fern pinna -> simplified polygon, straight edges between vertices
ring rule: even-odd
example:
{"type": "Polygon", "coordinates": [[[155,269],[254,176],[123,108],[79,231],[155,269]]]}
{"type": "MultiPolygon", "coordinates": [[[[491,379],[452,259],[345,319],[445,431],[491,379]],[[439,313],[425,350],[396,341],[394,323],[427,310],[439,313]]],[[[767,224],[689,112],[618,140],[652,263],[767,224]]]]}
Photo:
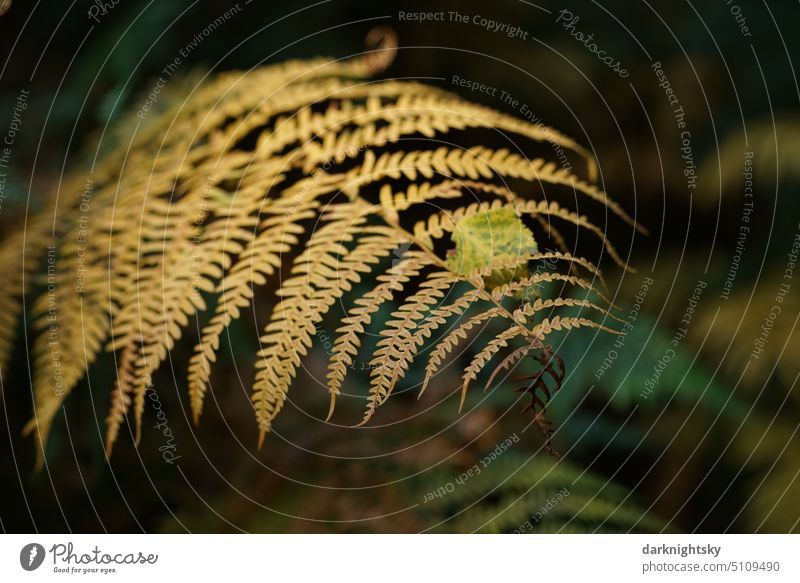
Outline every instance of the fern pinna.
{"type": "Polygon", "coordinates": [[[596,185],[596,163],[586,150],[559,132],[464,101],[442,89],[408,81],[366,81],[390,62],[396,45],[384,30],[377,49],[350,60],[315,59],[217,75],[184,96],[173,96],[162,113],[140,111],[120,123],[115,149],[64,179],[48,208],[4,241],[0,255],[6,291],[0,298],[0,371],[6,373],[23,296],[44,286],[31,308],[39,334],[33,345],[35,409],[26,431],[36,431],[43,452],[51,425],[64,400],[103,350],[115,353],[118,370],[107,421],[106,447],[109,453],[131,409],[139,439],[147,391],[154,389],[152,378],[191,323],[200,336],[188,366],[188,392],[195,421],[200,417],[220,342],[229,325],[254,305],[255,288],[274,284],[276,301],[263,334],[251,393],[261,443],[287,398],[290,385],[314,341],[317,327],[334,307],[341,309],[327,374],[331,410],[362,347],[362,341],[382,306],[394,308],[369,361],[370,386],[363,422],[387,399],[412,365],[425,367],[425,387],[464,340],[494,321],[504,322],[502,329],[481,346],[463,375],[462,395],[494,356],[513,343],[521,343],[514,359],[541,344],[551,331],[589,326],[601,329],[608,312],[599,272],[592,262],[571,253],[562,225],[593,234],[614,262],[624,263],[599,226],[561,203],[543,198],[543,186],[570,201],[582,196],[638,228],[635,222],[596,185]],[[585,160],[584,178],[569,168],[507,148],[462,143],[481,131],[518,143],[558,146],[585,160]],[[555,314],[561,307],[583,310],[577,315],[555,314]]]}

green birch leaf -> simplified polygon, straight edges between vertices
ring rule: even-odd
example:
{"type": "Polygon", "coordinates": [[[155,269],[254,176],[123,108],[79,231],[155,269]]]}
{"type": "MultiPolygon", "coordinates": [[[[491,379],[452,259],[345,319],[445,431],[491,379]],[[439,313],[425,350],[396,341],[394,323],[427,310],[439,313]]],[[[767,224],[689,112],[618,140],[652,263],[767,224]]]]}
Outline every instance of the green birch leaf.
{"type": "Polygon", "coordinates": [[[532,233],[511,209],[502,208],[489,210],[466,218],[459,222],[451,236],[451,240],[456,246],[448,252],[447,265],[453,272],[469,276],[484,274],[486,287],[491,288],[528,276],[526,257],[538,251],[538,246],[532,233]]]}

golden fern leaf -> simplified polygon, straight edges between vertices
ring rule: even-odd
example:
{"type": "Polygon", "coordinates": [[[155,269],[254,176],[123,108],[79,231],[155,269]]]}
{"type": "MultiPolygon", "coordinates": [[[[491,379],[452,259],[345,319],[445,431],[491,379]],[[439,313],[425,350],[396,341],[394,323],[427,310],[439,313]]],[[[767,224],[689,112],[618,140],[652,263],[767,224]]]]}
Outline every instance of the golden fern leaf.
{"type": "Polygon", "coordinates": [[[503,348],[507,346],[510,340],[522,334],[529,334],[526,328],[518,324],[514,324],[493,338],[472,360],[465,370],[462,379],[461,395],[459,406],[459,412],[463,407],[470,382],[476,379],[478,375],[485,367],[490,360],[494,356],[503,348]]]}
{"type": "Polygon", "coordinates": [[[262,231],[252,239],[230,271],[218,285],[216,291],[219,295],[219,305],[208,325],[203,329],[202,336],[190,361],[188,380],[190,403],[195,423],[199,422],[204,396],[208,385],[210,366],[215,361],[221,335],[234,319],[239,317],[241,308],[248,306],[253,296],[251,284],[263,285],[281,264],[282,255],[288,253],[299,241],[305,229],[296,222],[315,216],[312,210],[319,205],[315,200],[308,200],[302,203],[282,200],[269,207],[270,216],[262,220],[260,227],[262,231]]]}
{"type": "Polygon", "coordinates": [[[5,374],[22,297],[29,291],[35,261],[46,257],[53,287],[32,302],[38,334],[33,347],[35,411],[27,430],[37,429],[42,451],[52,423],[64,400],[103,350],[115,353],[119,365],[107,420],[106,447],[109,454],[132,408],[139,440],[147,391],[153,390],[152,379],[193,320],[216,306],[201,331],[188,365],[189,408],[198,421],[223,333],[254,301],[256,286],[271,286],[277,299],[261,338],[252,393],[260,444],[283,406],[299,366],[313,346],[317,328],[339,302],[344,311],[328,364],[329,416],[376,313],[385,305],[392,311],[372,357],[371,382],[363,423],[384,402],[421,352],[429,352],[421,394],[444,361],[470,333],[498,318],[508,328],[483,348],[465,371],[464,387],[505,347],[524,335],[526,346],[554,331],[581,326],[605,327],[586,317],[552,315],[534,323],[544,311],[566,308],[608,317],[604,280],[595,262],[577,255],[553,222],[562,222],[600,238],[605,253],[627,269],[625,262],[598,226],[566,205],[542,199],[542,188],[570,189],[644,232],[596,183],[596,163],[586,149],[557,131],[466,102],[442,89],[408,81],[361,82],[388,64],[395,53],[396,39],[385,30],[371,35],[378,48],[352,60],[314,59],[219,75],[192,89],[191,98],[161,103],[130,139],[122,132],[135,126],[123,120],[111,148],[88,175],[79,169],[64,185],[55,222],[55,195],[48,210],[0,245],[0,272],[9,290],[0,299],[0,375],[5,374]],[[505,149],[493,150],[471,141],[474,128],[487,128],[536,141],[553,143],[585,159],[588,170],[580,175],[543,158],[531,160],[505,149]],[[549,283],[582,289],[600,300],[562,297],[557,291],[523,304],[519,292],[549,283]],[[53,376],[50,316],[55,308],[62,360],[60,379],[53,376]],[[386,266],[393,249],[409,247],[394,265],[386,266]],[[425,144],[447,134],[447,146],[425,149],[425,144]],[[500,251],[483,248],[487,238],[503,245],[500,251]],[[466,270],[451,257],[471,258],[466,270]],[[452,319],[452,330],[433,338],[452,319]],[[456,249],[444,250],[447,234],[456,249]],[[504,185],[510,178],[518,192],[504,185]],[[559,251],[545,250],[548,241],[559,251]]]}
{"type": "Polygon", "coordinates": [[[476,326],[501,314],[501,309],[498,307],[494,307],[480,313],[470,318],[458,326],[436,345],[436,347],[431,353],[425,371],[425,376],[420,393],[424,393],[431,379],[438,371],[442,363],[449,353],[453,351],[462,340],[466,340],[470,331],[476,326]]]}
{"type": "Polygon", "coordinates": [[[553,331],[557,331],[573,329],[583,327],[588,327],[598,329],[611,334],[619,334],[621,333],[587,318],[554,316],[553,318],[546,318],[531,330],[532,335],[542,340],[553,331]]]}
{"type": "MultiPolygon", "coordinates": [[[[463,373],[459,411],[463,408],[470,383],[475,380],[491,359],[514,338],[523,334],[532,339],[534,343],[516,350],[503,362],[496,368],[489,380],[490,384],[501,368],[509,368],[513,362],[522,358],[532,347],[541,346],[541,341],[553,331],[565,330],[583,327],[592,327],[611,333],[616,332],[590,319],[583,318],[554,316],[552,319],[546,318],[530,330],[518,323],[508,328],[493,338],[473,359],[463,373]]],[[[550,436],[552,424],[545,418],[543,409],[535,414],[534,420],[545,437],[548,451],[555,453],[550,444],[550,436]]],[[[533,375],[538,379],[539,375],[533,375]]]]}
{"type": "MultiPolygon", "coordinates": [[[[166,233],[171,230],[167,228],[169,224],[163,220],[158,222],[159,218],[163,219],[163,214],[158,213],[159,206],[157,199],[150,199],[154,201],[150,207],[153,212],[145,211],[135,214],[131,212],[131,216],[139,216],[146,217],[149,222],[139,230],[147,237],[136,245],[130,243],[111,246],[112,249],[134,249],[139,253],[143,252],[148,253],[158,250],[159,243],[163,248],[168,246],[169,241],[164,236],[159,242],[159,236],[160,232],[166,233]],[[149,220],[154,217],[158,220],[155,224],[149,220]]],[[[137,330],[134,326],[126,327],[126,318],[123,317],[118,320],[117,333],[127,334],[129,339],[135,336],[137,330]]],[[[115,298],[124,298],[131,285],[128,286],[120,285],[120,279],[124,280],[124,276],[123,278],[115,278],[115,298]]],[[[102,205],[103,201],[108,199],[108,188],[104,192],[102,189],[94,196],[93,205],[102,205]]],[[[127,270],[124,265],[120,267],[119,275],[132,274],[138,271],[128,266],[127,270]]],[[[152,187],[154,184],[158,184],[160,180],[160,176],[151,174],[147,184],[152,187]]],[[[133,279],[132,283],[140,289],[144,285],[140,279],[133,279]]],[[[127,199],[115,201],[118,207],[126,207],[127,199]]],[[[293,67],[285,67],[287,74],[292,75],[293,67]]],[[[133,316],[133,312],[129,310],[130,315],[127,319],[129,321],[137,319],[133,316]]],[[[148,265],[152,264],[152,258],[147,258],[143,265],[148,265]]],[[[205,114],[204,108],[198,108],[197,113],[205,114]]],[[[280,75],[275,81],[279,81],[287,75],[280,75]]],[[[167,207],[167,209],[173,212],[173,218],[175,209],[167,207]]],[[[136,188],[128,190],[128,192],[136,192],[136,188]]],[[[96,336],[100,336],[100,330],[98,328],[96,336]]],[[[169,165],[163,163],[163,167],[169,168],[169,165]]],[[[222,84],[223,88],[227,88],[227,84],[222,84]]],[[[130,255],[137,256],[136,254],[128,254],[130,255]]],[[[306,64],[302,68],[307,68],[306,64]]],[[[304,91],[300,95],[308,92],[304,91]]],[[[119,229],[124,231],[127,229],[119,229]]]]}
{"type": "Polygon", "coordinates": [[[135,363],[139,357],[137,350],[123,351],[118,371],[117,380],[112,396],[109,412],[106,421],[106,455],[110,456],[119,433],[120,428],[132,402],[131,393],[137,381],[134,370],[135,363]]]}
{"type": "Polygon", "coordinates": [[[549,217],[556,217],[582,228],[588,230],[598,237],[611,257],[618,265],[635,274],[635,270],[631,267],[621,257],[614,246],[608,240],[604,233],[600,228],[589,221],[586,217],[560,207],[555,201],[541,201],[537,202],[531,201],[527,201],[516,207],[518,211],[523,214],[529,214],[533,216],[540,216],[545,215],[549,217]]]}
{"type": "MultiPolygon", "coordinates": [[[[27,434],[38,428],[40,446],[38,464],[42,463],[42,455],[51,424],[63,401],[83,375],[86,368],[92,363],[102,344],[105,321],[103,312],[107,304],[100,288],[94,283],[106,272],[102,267],[88,263],[85,258],[93,248],[87,241],[87,234],[93,230],[91,224],[78,220],[78,236],[73,239],[64,241],[59,247],[60,256],[56,252],[55,237],[47,249],[47,273],[45,281],[48,290],[33,303],[32,314],[36,327],[41,330],[33,345],[34,370],[32,387],[35,400],[38,405],[35,417],[25,427],[22,433],[27,434]],[[68,325],[71,316],[89,311],[95,306],[101,312],[78,327],[68,325]],[[62,269],[63,265],[76,266],[78,269],[62,269]]],[[[69,193],[63,202],[65,208],[81,208],[88,191],[78,190],[78,183],[73,179],[68,182],[69,193]]],[[[44,214],[32,221],[30,233],[24,233],[24,238],[35,237],[38,230],[45,229],[53,233],[54,223],[44,224],[39,221],[48,216],[44,214]]],[[[15,287],[16,277],[26,278],[27,269],[20,265],[20,272],[10,280],[11,295],[15,287]]],[[[74,219],[68,216],[64,221],[72,223],[74,219]]],[[[18,290],[25,290],[20,280],[18,290]]],[[[30,253],[26,245],[22,254],[30,253]]],[[[31,255],[35,257],[36,253],[32,248],[31,255]]]]}
{"type": "Polygon", "coordinates": [[[363,168],[351,170],[346,181],[350,189],[355,189],[375,180],[381,175],[397,178],[402,174],[414,181],[418,173],[429,179],[436,173],[447,176],[464,176],[476,181],[480,177],[487,179],[495,175],[511,178],[520,178],[533,182],[541,182],[570,187],[607,207],[616,215],[641,232],[646,233],[645,229],[632,218],[600,189],[579,179],[567,168],[559,168],[553,163],[540,158],[531,160],[502,148],[496,151],[480,146],[462,150],[440,147],[433,151],[415,151],[407,153],[398,152],[384,155],[379,158],[366,158],[363,168]]]}
{"type": "MultiPolygon", "coordinates": [[[[462,314],[474,303],[482,299],[486,299],[480,290],[474,289],[466,292],[450,304],[438,307],[429,312],[422,322],[405,332],[398,341],[401,346],[398,351],[400,356],[384,370],[383,375],[387,376],[391,372],[391,379],[383,397],[370,402],[369,414],[362,423],[368,420],[374,412],[375,408],[383,402],[393,389],[398,379],[398,374],[405,372],[424,344],[438,328],[445,324],[449,317],[462,314]]],[[[420,398],[426,387],[427,383],[422,386],[419,394],[420,398]]],[[[381,379],[377,382],[385,382],[381,379]]]]}
{"type": "MultiPolygon", "coordinates": [[[[433,376],[438,372],[444,360],[458,345],[462,340],[466,340],[471,330],[480,324],[501,315],[502,311],[499,307],[495,307],[474,316],[462,323],[439,342],[431,353],[425,372],[425,377],[420,393],[424,392],[433,376]]],[[[498,300],[531,285],[544,281],[563,281],[575,284],[599,295],[598,291],[582,279],[562,274],[547,273],[545,274],[535,274],[520,281],[502,285],[491,292],[493,297],[498,300]]],[[[608,311],[590,302],[565,298],[547,300],[538,299],[532,304],[525,304],[513,313],[512,318],[515,322],[524,323],[528,317],[547,307],[566,306],[578,306],[591,307],[608,316],[608,311]]],[[[562,319],[557,316],[552,322],[546,319],[529,333],[534,337],[542,337],[542,329],[546,330],[545,335],[554,329],[560,330],[562,325],[566,327],[570,322],[566,321],[562,324],[562,319]]],[[[502,340],[497,340],[496,350],[482,355],[480,366],[474,368],[475,377],[497,350],[503,347],[502,340]]],[[[518,324],[505,331],[511,336],[502,338],[506,341],[523,332],[518,324]],[[510,330],[517,330],[517,334],[512,334],[510,330]]],[[[470,375],[470,381],[475,379],[470,375]]]]}
{"type": "Polygon", "coordinates": [[[446,234],[453,232],[458,224],[468,218],[505,208],[522,215],[526,214],[536,217],[555,217],[587,230],[594,234],[602,242],[610,257],[620,266],[631,272],[636,272],[621,257],[614,246],[609,242],[600,228],[589,221],[586,217],[563,208],[554,201],[526,201],[518,199],[509,204],[503,200],[495,199],[488,203],[476,202],[459,208],[452,212],[433,214],[424,221],[417,222],[414,228],[415,236],[431,245],[432,239],[441,238],[446,234]]]}
{"type": "Polygon", "coordinates": [[[444,296],[446,291],[458,280],[458,276],[448,271],[432,272],[420,285],[420,290],[405,301],[399,309],[391,314],[393,318],[386,323],[388,327],[381,332],[382,339],[378,341],[377,348],[370,364],[372,377],[367,407],[361,424],[366,423],[373,415],[377,407],[385,401],[392,392],[398,379],[398,375],[403,375],[408,367],[420,338],[412,334],[417,322],[424,318],[433,305],[444,296]]]}
{"type": "Polygon", "coordinates": [[[545,299],[538,298],[532,303],[527,303],[513,312],[514,319],[518,321],[525,321],[538,312],[548,309],[563,307],[571,307],[586,308],[597,311],[605,317],[613,319],[623,324],[621,319],[613,315],[610,311],[603,307],[590,301],[573,298],[566,298],[558,297],[545,299]]]}
{"type": "Polygon", "coordinates": [[[423,256],[413,254],[400,260],[384,274],[378,275],[376,279],[379,284],[354,301],[355,306],[342,321],[342,326],[337,329],[337,337],[333,345],[327,378],[330,395],[330,403],[328,417],[329,420],[334,410],[336,398],[340,393],[348,368],[351,366],[361,344],[360,335],[365,332],[365,328],[370,322],[374,313],[386,302],[391,300],[396,292],[400,292],[408,281],[418,274],[424,263],[423,256]]]}
{"type": "Polygon", "coordinates": [[[607,290],[608,286],[600,269],[595,264],[583,257],[575,256],[568,252],[563,252],[558,251],[554,252],[546,252],[534,254],[528,258],[532,261],[551,260],[561,260],[569,262],[574,266],[583,268],[599,280],[602,289],[607,290]]]}
{"type": "MultiPolygon", "coordinates": [[[[518,199],[517,195],[506,186],[502,186],[467,180],[463,180],[459,182],[452,181],[452,188],[459,191],[466,190],[471,194],[482,193],[489,193],[503,198],[508,202],[512,204],[518,199]]],[[[533,214],[534,218],[546,232],[548,237],[552,238],[558,249],[565,254],[569,254],[569,248],[564,237],[561,233],[552,223],[549,217],[546,219],[538,214],[533,214]]],[[[590,168],[595,168],[592,164],[590,168]]]]}
{"type": "Polygon", "coordinates": [[[386,213],[392,217],[398,217],[398,213],[406,210],[415,204],[427,202],[438,198],[447,199],[458,198],[462,196],[462,191],[454,181],[446,181],[435,185],[430,182],[424,182],[420,184],[412,183],[406,192],[393,192],[390,184],[384,184],[380,192],[380,203],[384,208],[386,213]]]}
{"type": "MultiPolygon", "coordinates": [[[[30,282],[35,263],[42,255],[52,251],[45,242],[50,240],[53,226],[53,215],[47,212],[32,219],[27,225],[11,234],[0,248],[0,274],[3,278],[5,290],[0,296],[0,375],[7,373],[6,367],[9,361],[15,340],[14,336],[17,329],[17,323],[22,311],[21,300],[30,287],[30,282]]],[[[50,265],[50,254],[48,253],[48,265],[50,265]]],[[[46,279],[46,285],[51,285],[50,281],[46,279]]],[[[41,297],[47,298],[47,293],[41,297]]]]}
{"type": "Polygon", "coordinates": [[[260,445],[269,429],[271,422],[281,409],[301,358],[311,346],[315,326],[331,306],[381,258],[389,255],[402,241],[402,237],[388,229],[364,227],[367,216],[362,213],[368,209],[364,204],[341,204],[326,212],[330,221],[313,234],[305,250],[296,262],[290,279],[285,281],[277,293],[283,299],[273,310],[272,318],[261,341],[264,346],[259,352],[258,370],[253,389],[253,398],[260,429],[260,445]],[[353,250],[348,250],[343,243],[352,241],[357,234],[366,234],[353,250]]]}
{"type": "Polygon", "coordinates": [[[610,300],[599,290],[588,281],[580,277],[552,272],[545,273],[536,273],[531,276],[504,284],[492,290],[492,295],[497,301],[509,295],[539,284],[544,283],[560,282],[581,288],[597,296],[605,303],[611,305],[610,300]]]}
{"type": "MultiPolygon", "coordinates": [[[[562,252],[568,257],[568,247],[564,238],[552,224],[551,217],[559,218],[576,226],[588,229],[600,237],[612,257],[617,263],[622,265],[619,255],[606,239],[598,227],[594,225],[586,218],[561,207],[554,201],[530,201],[524,200],[516,193],[504,185],[487,184],[465,180],[458,185],[474,191],[479,191],[491,193],[504,199],[509,202],[511,207],[518,213],[531,214],[544,227],[562,252]]],[[[627,268],[627,263],[622,266],[627,268]]]]}
{"type": "MultiPolygon", "coordinates": [[[[543,310],[561,307],[575,307],[588,308],[600,312],[603,316],[612,318],[619,322],[623,322],[605,308],[589,301],[572,298],[560,298],[544,299],[538,298],[532,303],[525,303],[513,313],[516,321],[527,321],[530,317],[543,310]]],[[[526,344],[512,352],[495,367],[485,385],[484,390],[488,390],[494,381],[498,374],[511,368],[517,364],[532,350],[544,346],[538,338],[534,341],[526,344]]]]}
{"type": "Polygon", "coordinates": [[[456,112],[468,120],[475,120],[485,127],[517,134],[542,142],[546,142],[572,150],[586,159],[590,181],[595,181],[597,177],[596,161],[589,151],[556,130],[542,125],[528,122],[495,111],[490,108],[451,98],[446,101],[437,105],[442,111],[456,112]]]}

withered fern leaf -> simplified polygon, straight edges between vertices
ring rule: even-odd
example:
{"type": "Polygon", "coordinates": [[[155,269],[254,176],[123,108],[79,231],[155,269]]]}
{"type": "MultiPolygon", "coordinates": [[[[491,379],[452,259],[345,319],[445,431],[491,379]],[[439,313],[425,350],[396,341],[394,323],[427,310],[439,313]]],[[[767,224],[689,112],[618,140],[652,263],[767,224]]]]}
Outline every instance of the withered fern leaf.
{"type": "Polygon", "coordinates": [[[351,60],[315,59],[215,75],[163,109],[119,123],[129,134],[90,168],[78,168],[63,180],[44,212],[30,218],[0,246],[0,274],[7,285],[0,299],[0,373],[6,374],[23,298],[43,285],[43,292],[30,303],[38,336],[32,347],[34,414],[26,429],[37,434],[41,454],[61,404],[104,350],[115,353],[118,370],[107,418],[106,448],[109,453],[131,412],[138,442],[147,391],[155,388],[152,379],[182,336],[204,318],[186,377],[192,414],[199,420],[222,339],[231,323],[253,308],[257,287],[277,290],[258,352],[252,399],[261,444],[286,400],[290,386],[314,342],[317,327],[334,307],[342,308],[327,374],[331,413],[374,317],[382,307],[394,309],[369,360],[370,387],[363,423],[392,393],[412,365],[424,366],[426,386],[460,343],[489,320],[506,321],[500,333],[476,346],[476,357],[463,373],[464,392],[499,351],[514,343],[542,342],[552,330],[591,326],[604,329],[608,306],[597,267],[570,249],[560,227],[597,236],[602,253],[623,266],[624,261],[600,227],[566,205],[580,198],[643,231],[596,183],[596,162],[584,148],[555,130],[466,102],[443,89],[409,81],[370,81],[394,56],[394,44],[384,31],[383,46],[351,60]],[[542,158],[530,159],[514,145],[539,143],[561,147],[586,163],[581,173],[542,158]],[[528,303],[523,296],[534,289],[562,289],[574,298],[573,287],[595,299],[559,301],[560,293],[528,303]],[[511,147],[490,148],[474,141],[481,131],[506,138],[511,147]],[[463,246],[464,234],[472,238],[470,250],[488,244],[490,251],[477,257],[463,246]],[[596,316],[555,314],[562,307],[582,308],[596,316]],[[491,251],[496,236],[504,240],[503,253],[491,251]],[[462,251],[460,263],[453,260],[453,245],[462,251]],[[475,217],[486,217],[484,226],[475,227],[475,217]]]}

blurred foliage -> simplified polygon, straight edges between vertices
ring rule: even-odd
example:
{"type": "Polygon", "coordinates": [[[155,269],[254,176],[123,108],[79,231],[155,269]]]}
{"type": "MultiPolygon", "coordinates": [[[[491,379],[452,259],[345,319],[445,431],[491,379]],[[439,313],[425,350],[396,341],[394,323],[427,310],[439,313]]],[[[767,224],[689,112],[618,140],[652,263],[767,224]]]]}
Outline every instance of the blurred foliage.
{"type": "MultiPolygon", "coordinates": [[[[529,533],[653,532],[662,532],[667,528],[661,520],[650,515],[638,504],[635,496],[624,488],[567,462],[557,462],[550,458],[538,457],[528,460],[521,456],[511,454],[492,460],[490,452],[474,468],[485,468],[473,479],[466,472],[457,477],[452,493],[446,492],[422,508],[428,522],[434,524],[434,530],[441,532],[529,533]]],[[[441,472],[429,472],[424,478],[430,492],[435,492],[443,484],[453,484],[442,479],[441,472]]]]}

